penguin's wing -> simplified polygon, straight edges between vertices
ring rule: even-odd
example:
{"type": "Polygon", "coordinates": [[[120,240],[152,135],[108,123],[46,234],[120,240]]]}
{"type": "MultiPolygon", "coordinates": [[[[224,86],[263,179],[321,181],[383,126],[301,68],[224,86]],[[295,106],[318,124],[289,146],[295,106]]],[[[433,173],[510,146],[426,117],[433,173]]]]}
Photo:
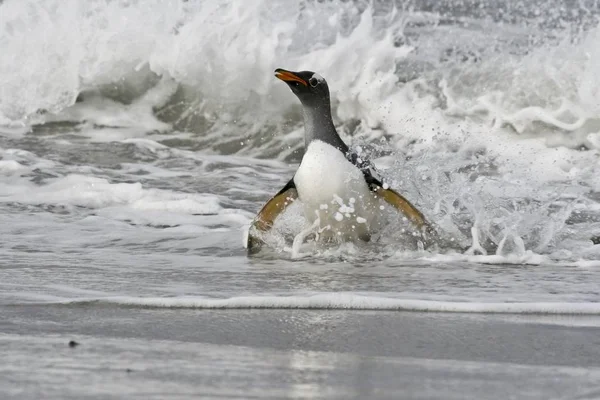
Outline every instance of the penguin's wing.
{"type": "Polygon", "coordinates": [[[286,208],[289,205],[298,198],[296,187],[292,178],[281,190],[266,203],[254,219],[251,225],[248,233],[247,248],[248,252],[255,252],[259,250],[263,243],[263,242],[256,233],[265,232],[271,229],[275,220],[286,208]]]}
{"type": "Polygon", "coordinates": [[[423,214],[404,197],[394,190],[390,188],[385,189],[382,185],[372,184],[370,186],[372,191],[374,192],[386,202],[401,212],[415,225],[420,229],[429,225],[423,214]]]}
{"type": "Polygon", "coordinates": [[[368,184],[372,192],[374,192],[386,202],[398,210],[407,218],[424,234],[431,239],[435,239],[439,236],[433,226],[428,222],[422,213],[403,196],[391,188],[385,188],[378,183],[372,182],[368,184]]]}
{"type": "Polygon", "coordinates": [[[431,235],[437,235],[434,229],[429,223],[421,212],[404,197],[394,190],[390,188],[385,188],[380,179],[375,176],[377,172],[370,161],[359,158],[357,154],[353,152],[349,152],[346,157],[361,170],[371,191],[375,193],[379,196],[386,202],[395,208],[408,218],[413,224],[422,231],[431,235]]]}

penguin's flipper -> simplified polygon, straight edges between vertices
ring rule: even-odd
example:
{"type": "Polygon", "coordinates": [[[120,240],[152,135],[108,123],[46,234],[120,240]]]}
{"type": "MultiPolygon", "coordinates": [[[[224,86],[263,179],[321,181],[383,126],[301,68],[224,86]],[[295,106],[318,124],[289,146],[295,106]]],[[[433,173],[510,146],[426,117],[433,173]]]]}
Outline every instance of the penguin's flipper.
{"type": "Polygon", "coordinates": [[[415,225],[420,228],[428,224],[421,212],[404,197],[392,189],[391,188],[385,189],[379,185],[375,190],[378,196],[401,212],[415,225]]]}
{"type": "Polygon", "coordinates": [[[437,237],[437,233],[431,224],[426,219],[422,213],[404,197],[394,190],[390,188],[386,189],[375,180],[368,183],[374,193],[386,202],[398,210],[420,230],[433,238],[437,237]]]}
{"type": "Polygon", "coordinates": [[[296,187],[292,179],[274,196],[266,203],[254,219],[249,229],[247,243],[247,250],[252,253],[258,251],[264,242],[257,234],[257,233],[269,231],[272,227],[275,220],[290,204],[298,198],[296,187]]]}

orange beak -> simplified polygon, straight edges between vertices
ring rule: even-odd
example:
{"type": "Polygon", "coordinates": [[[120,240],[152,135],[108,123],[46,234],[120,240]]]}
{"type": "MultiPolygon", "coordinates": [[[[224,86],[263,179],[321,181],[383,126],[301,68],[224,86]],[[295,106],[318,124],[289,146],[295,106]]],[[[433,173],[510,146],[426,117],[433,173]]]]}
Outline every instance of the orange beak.
{"type": "Polygon", "coordinates": [[[292,72],[282,69],[276,69],[275,72],[275,77],[285,82],[298,82],[304,85],[304,86],[308,86],[306,81],[296,75],[292,72]]]}

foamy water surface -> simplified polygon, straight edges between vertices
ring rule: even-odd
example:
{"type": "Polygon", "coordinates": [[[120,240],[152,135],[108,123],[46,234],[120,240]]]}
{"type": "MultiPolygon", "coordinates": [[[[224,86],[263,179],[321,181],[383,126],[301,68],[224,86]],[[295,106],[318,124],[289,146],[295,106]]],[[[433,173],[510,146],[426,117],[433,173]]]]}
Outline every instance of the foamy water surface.
{"type": "Polygon", "coordinates": [[[0,304],[93,302],[149,307],[228,308],[318,308],[468,312],[600,314],[600,76],[600,31],[597,6],[536,3],[489,2],[475,10],[450,4],[402,3],[267,1],[133,1],[125,2],[6,0],[0,3],[0,252],[0,304]],[[327,248],[305,247],[301,257],[291,257],[291,238],[305,227],[300,207],[293,207],[277,223],[268,239],[271,249],[249,259],[242,245],[245,232],[259,207],[291,178],[301,157],[304,139],[298,100],[271,74],[276,67],[316,70],[328,80],[332,92],[334,119],[343,138],[373,158],[387,180],[416,204],[445,233],[443,245],[420,252],[402,235],[403,221],[390,213],[390,223],[375,243],[327,248]]]}

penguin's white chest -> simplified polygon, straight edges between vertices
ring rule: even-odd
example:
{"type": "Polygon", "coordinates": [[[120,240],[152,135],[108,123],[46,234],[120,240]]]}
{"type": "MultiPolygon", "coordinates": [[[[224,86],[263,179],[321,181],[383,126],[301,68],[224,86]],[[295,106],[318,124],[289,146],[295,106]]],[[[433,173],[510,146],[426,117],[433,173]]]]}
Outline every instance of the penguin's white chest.
{"type": "Polygon", "coordinates": [[[331,234],[347,238],[368,236],[369,231],[377,219],[377,201],[370,191],[361,171],[347,159],[339,150],[324,142],[315,140],[308,146],[294,178],[299,198],[303,204],[305,214],[308,220],[314,222],[318,217],[321,231],[327,231],[331,234]]]}

